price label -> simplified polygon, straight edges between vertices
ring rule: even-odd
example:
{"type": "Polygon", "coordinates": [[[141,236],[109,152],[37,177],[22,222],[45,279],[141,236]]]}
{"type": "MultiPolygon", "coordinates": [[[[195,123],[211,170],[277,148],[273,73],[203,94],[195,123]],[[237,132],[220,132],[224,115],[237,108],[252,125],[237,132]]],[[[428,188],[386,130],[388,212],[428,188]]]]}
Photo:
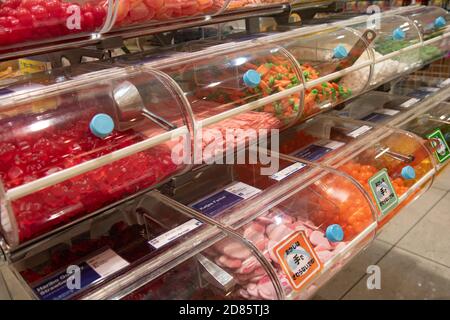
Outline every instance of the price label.
{"type": "Polygon", "coordinates": [[[403,108],[408,108],[410,107],[419,101],[420,100],[416,98],[412,98],[404,102],[399,106],[403,108]]]}
{"type": "Polygon", "coordinates": [[[373,195],[375,199],[380,212],[379,220],[382,218],[394,208],[398,205],[398,197],[388,175],[387,170],[383,169],[377,173],[369,179],[369,185],[371,189],[373,195]]]}
{"type": "Polygon", "coordinates": [[[445,162],[446,160],[450,158],[450,149],[441,130],[440,129],[436,129],[435,131],[428,135],[427,134],[427,138],[431,140],[432,146],[436,148],[435,153],[437,160],[441,163],[445,162]]]}
{"type": "Polygon", "coordinates": [[[361,135],[373,129],[372,127],[367,125],[364,125],[354,130],[347,134],[347,136],[354,138],[356,138],[361,135]]]}
{"type": "Polygon", "coordinates": [[[236,183],[228,187],[190,205],[190,207],[200,212],[209,216],[214,216],[218,214],[226,209],[231,207],[241,201],[249,198],[261,192],[261,190],[259,189],[241,182],[236,182],[236,183]]]}

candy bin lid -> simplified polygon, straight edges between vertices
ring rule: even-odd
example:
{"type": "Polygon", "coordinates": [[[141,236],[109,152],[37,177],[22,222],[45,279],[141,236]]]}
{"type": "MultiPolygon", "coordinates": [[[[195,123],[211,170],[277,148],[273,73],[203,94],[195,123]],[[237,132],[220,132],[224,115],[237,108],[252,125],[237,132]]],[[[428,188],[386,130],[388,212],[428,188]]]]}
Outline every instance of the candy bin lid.
{"type": "Polygon", "coordinates": [[[423,38],[423,40],[427,40],[443,34],[444,33],[450,31],[450,13],[446,10],[442,8],[434,6],[421,6],[413,10],[409,10],[403,13],[398,14],[408,18],[414,22],[414,23],[419,29],[423,38]]]}
{"type": "Polygon", "coordinates": [[[253,43],[243,43],[235,47],[231,46],[229,50],[207,51],[198,53],[177,61],[172,60],[170,63],[160,62],[159,70],[171,77],[179,86],[184,93],[193,113],[198,134],[197,139],[201,144],[198,149],[203,152],[203,160],[208,159],[207,153],[211,155],[222,153],[229,146],[226,132],[233,136],[233,145],[240,145],[239,132],[251,130],[259,134],[259,131],[282,129],[291,125],[300,118],[302,111],[303,84],[301,74],[295,63],[288,55],[283,48],[273,45],[260,45],[253,43]],[[220,139],[227,142],[226,147],[217,140],[220,139]]]}
{"type": "Polygon", "coordinates": [[[25,45],[33,45],[58,40],[65,40],[76,37],[85,36],[96,33],[104,33],[108,31],[113,12],[114,0],[77,0],[45,1],[39,2],[20,0],[16,1],[12,0],[4,1],[0,5],[0,44],[1,44],[0,51],[13,48],[22,47],[25,45]],[[56,19],[48,19],[52,17],[56,19]]]}
{"type": "Polygon", "coordinates": [[[201,19],[218,13],[224,9],[229,0],[172,0],[160,1],[132,0],[117,0],[111,24],[112,30],[133,28],[134,27],[142,27],[167,22],[180,22],[190,19],[201,19]]]}
{"type": "Polygon", "coordinates": [[[431,185],[435,172],[435,162],[424,140],[412,133],[387,127],[381,127],[366,141],[365,145],[360,145],[356,148],[344,150],[339,158],[336,159],[329,165],[353,177],[370,195],[378,211],[377,217],[380,228],[401,210],[400,209],[414,200],[431,185]]]}
{"type": "Polygon", "coordinates": [[[77,220],[88,216],[105,207],[161,182],[182,169],[183,165],[172,159],[170,139],[189,134],[185,113],[186,108],[178,93],[159,73],[137,68],[129,68],[121,72],[98,75],[92,79],[82,79],[48,86],[41,93],[13,96],[1,105],[0,134],[1,220],[1,231],[11,249],[39,238],[77,220]]]}
{"type": "Polygon", "coordinates": [[[442,8],[431,6],[424,7],[420,7],[414,10],[405,12],[401,15],[408,17],[417,27],[420,31],[422,39],[424,42],[424,46],[420,50],[420,56],[421,60],[427,63],[430,63],[435,60],[446,56],[450,50],[450,45],[448,40],[450,28],[450,13],[446,10],[442,8]]]}
{"type": "Polygon", "coordinates": [[[394,125],[405,119],[418,104],[416,104],[417,99],[378,91],[370,91],[356,98],[350,102],[341,110],[334,110],[333,114],[340,117],[360,120],[372,123],[394,125]]]}
{"type": "Polygon", "coordinates": [[[430,143],[428,145],[431,151],[434,155],[439,169],[443,165],[447,163],[450,158],[450,103],[442,102],[429,109],[425,112],[399,125],[401,129],[415,133],[425,139],[428,139],[430,143]]]}
{"type": "Polygon", "coordinates": [[[121,290],[131,290],[123,284],[131,285],[144,280],[137,276],[142,265],[147,266],[147,276],[156,274],[158,268],[168,264],[175,265],[192,256],[202,249],[196,247],[201,240],[211,244],[220,237],[220,233],[216,227],[209,225],[159,201],[151,192],[141,198],[92,218],[59,234],[43,246],[13,262],[13,270],[19,280],[25,284],[24,288],[32,297],[43,300],[83,299],[100,294],[104,298],[110,298],[110,295],[121,294],[121,290]],[[72,289],[67,286],[66,278],[61,276],[67,275],[69,265],[73,269],[80,268],[83,279],[79,289],[72,289]],[[116,277],[128,280],[120,282],[123,287],[117,285],[116,277]],[[108,287],[113,284],[117,287],[114,290],[108,287]],[[186,252],[177,256],[182,248],[186,252]]]}
{"type": "Polygon", "coordinates": [[[362,32],[370,30],[376,34],[375,38],[370,45],[373,51],[375,66],[370,81],[370,87],[378,86],[394,78],[398,78],[400,74],[407,72],[422,65],[422,61],[420,55],[420,50],[412,46],[421,44],[421,39],[420,34],[416,26],[407,18],[395,15],[381,15],[363,22],[350,25],[353,28],[362,32]],[[406,52],[398,52],[401,50],[406,52]]]}
{"type": "Polygon", "coordinates": [[[293,31],[277,37],[271,37],[267,40],[286,49],[290,53],[300,66],[305,83],[305,94],[302,118],[304,119],[342,102],[363,91],[368,83],[371,72],[372,55],[368,48],[372,35],[370,30],[362,34],[349,28],[329,28],[325,30],[304,34],[301,30],[293,31]]]}
{"type": "Polygon", "coordinates": [[[364,141],[366,137],[375,131],[376,125],[369,125],[363,122],[337,118],[324,115],[319,115],[301,124],[288,129],[280,134],[279,145],[279,153],[308,161],[325,163],[338,156],[344,150],[364,141]]]}
{"type": "MultiPolygon", "coordinates": [[[[308,298],[317,288],[317,284],[321,276],[327,274],[329,270],[338,271],[337,265],[347,261],[372,240],[376,229],[375,210],[368,197],[361,187],[347,176],[331,169],[326,169],[310,164],[279,158],[279,168],[265,173],[272,175],[265,176],[258,172],[263,168],[270,169],[262,164],[250,165],[212,165],[204,169],[206,181],[193,181],[173,191],[171,195],[173,200],[187,206],[187,210],[196,212],[207,216],[235,231],[256,247],[265,257],[275,272],[283,290],[284,297],[290,299],[308,298]],[[212,170],[216,173],[209,176],[224,177],[219,180],[209,179],[206,170],[212,170]],[[235,197],[236,193],[240,195],[236,202],[230,201],[235,197]]],[[[272,285],[268,285],[268,279],[260,276],[248,255],[232,250],[231,246],[225,245],[216,254],[216,259],[223,259],[227,270],[230,274],[245,275],[240,293],[245,298],[250,297],[261,299],[277,299],[276,292],[272,285]]]]}

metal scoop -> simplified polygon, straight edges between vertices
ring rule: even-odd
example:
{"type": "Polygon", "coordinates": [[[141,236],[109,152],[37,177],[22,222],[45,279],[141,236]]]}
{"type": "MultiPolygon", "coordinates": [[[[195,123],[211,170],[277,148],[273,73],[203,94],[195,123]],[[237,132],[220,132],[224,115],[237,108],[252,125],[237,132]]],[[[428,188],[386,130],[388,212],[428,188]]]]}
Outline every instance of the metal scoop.
{"type": "Polygon", "coordinates": [[[402,162],[409,163],[413,162],[415,159],[416,158],[412,155],[406,155],[392,151],[389,150],[389,148],[384,148],[386,147],[379,146],[377,149],[377,154],[376,158],[380,157],[382,155],[387,155],[394,159],[402,162]]]}
{"type": "Polygon", "coordinates": [[[130,125],[130,123],[136,122],[145,117],[152,121],[161,127],[166,130],[172,130],[177,128],[175,125],[161,117],[148,110],[145,106],[139,91],[134,84],[128,81],[124,81],[113,89],[113,97],[117,105],[117,113],[119,124],[119,129],[125,122],[125,126],[130,125]]]}

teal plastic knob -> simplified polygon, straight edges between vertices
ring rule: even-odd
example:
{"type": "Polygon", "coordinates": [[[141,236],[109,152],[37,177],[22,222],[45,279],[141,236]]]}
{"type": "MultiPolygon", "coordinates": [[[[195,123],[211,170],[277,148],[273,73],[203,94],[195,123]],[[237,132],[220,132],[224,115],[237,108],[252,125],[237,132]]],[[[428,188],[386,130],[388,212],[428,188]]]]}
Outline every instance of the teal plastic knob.
{"type": "Polygon", "coordinates": [[[246,85],[251,88],[255,88],[256,87],[260,84],[261,80],[261,76],[256,70],[250,69],[243,75],[243,80],[245,84],[246,85]]]}
{"type": "Polygon", "coordinates": [[[434,24],[435,28],[441,28],[445,27],[447,23],[446,19],[442,16],[439,16],[439,17],[435,19],[434,24]]]}
{"type": "Polygon", "coordinates": [[[96,136],[100,138],[104,138],[111,134],[114,129],[114,121],[109,115],[101,113],[97,114],[91,119],[89,127],[90,127],[90,131],[96,136]]]}
{"type": "Polygon", "coordinates": [[[392,36],[394,40],[404,40],[406,36],[405,32],[400,28],[398,28],[394,30],[392,36]]]}
{"type": "Polygon", "coordinates": [[[342,228],[339,224],[334,224],[329,226],[328,226],[325,233],[327,239],[331,242],[339,242],[343,240],[344,238],[344,232],[342,228]]]}
{"type": "Polygon", "coordinates": [[[411,166],[406,166],[402,168],[401,174],[404,179],[408,180],[415,179],[416,177],[415,169],[411,166]]]}
{"type": "Polygon", "coordinates": [[[348,56],[348,52],[346,48],[342,45],[338,45],[333,49],[334,57],[338,59],[342,59],[347,57],[348,56]]]}

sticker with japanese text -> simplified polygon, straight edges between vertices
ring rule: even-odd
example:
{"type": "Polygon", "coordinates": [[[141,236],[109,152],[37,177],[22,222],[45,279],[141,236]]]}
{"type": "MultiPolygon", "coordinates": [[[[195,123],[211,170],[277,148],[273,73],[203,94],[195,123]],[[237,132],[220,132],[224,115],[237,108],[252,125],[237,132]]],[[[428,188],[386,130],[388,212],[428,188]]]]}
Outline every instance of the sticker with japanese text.
{"type": "Polygon", "coordinates": [[[384,216],[397,206],[398,202],[398,197],[392,184],[389,177],[386,169],[383,169],[377,173],[369,179],[369,185],[371,189],[373,195],[376,201],[377,205],[381,212],[379,219],[383,218],[384,216]]]}
{"type": "Polygon", "coordinates": [[[440,129],[436,129],[435,131],[428,135],[427,134],[427,138],[430,140],[433,147],[436,148],[435,153],[437,160],[441,163],[445,162],[446,160],[450,158],[450,149],[445,139],[445,137],[440,129]]]}
{"type": "Polygon", "coordinates": [[[298,291],[317,274],[320,272],[323,267],[303,230],[293,234],[276,245],[273,250],[291,286],[297,291],[298,291]]]}

